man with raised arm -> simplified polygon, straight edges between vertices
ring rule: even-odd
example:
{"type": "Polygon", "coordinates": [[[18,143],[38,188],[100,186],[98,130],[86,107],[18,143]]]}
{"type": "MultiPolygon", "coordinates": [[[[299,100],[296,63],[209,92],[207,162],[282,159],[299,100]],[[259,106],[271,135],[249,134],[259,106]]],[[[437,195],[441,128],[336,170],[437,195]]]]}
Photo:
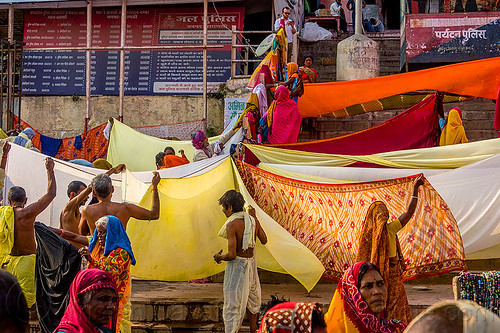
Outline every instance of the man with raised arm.
{"type": "Polygon", "coordinates": [[[54,162],[51,158],[47,158],[45,162],[48,178],[48,184],[47,193],[42,196],[38,201],[26,206],[27,199],[26,192],[22,187],[16,186],[12,187],[8,192],[8,198],[9,206],[0,206],[0,262],[1,268],[7,271],[16,277],[22,289],[26,299],[28,307],[32,307],[35,302],[35,259],[36,247],[34,233],[34,223],[37,216],[44,211],[56,196],[56,182],[54,172],[54,162]]]}
{"type": "Polygon", "coordinates": [[[93,235],[95,228],[95,222],[100,218],[107,215],[111,215],[117,217],[122,223],[125,229],[128,221],[132,217],[141,220],[155,220],[159,218],[160,203],[157,186],[161,178],[157,172],[154,172],[152,183],[153,200],[151,209],[149,210],[130,203],[119,203],[111,201],[113,191],[112,180],[107,174],[101,174],[94,177],[91,183],[92,191],[93,195],[97,198],[98,203],[82,208],[79,230],[81,235],[93,235]]]}
{"type": "Polygon", "coordinates": [[[250,206],[249,213],[242,211],[245,203],[242,194],[234,190],[228,190],[219,200],[223,212],[228,219],[219,232],[219,236],[228,239],[228,252],[223,255],[221,249],[214,257],[215,262],[227,261],[224,279],[224,295],[223,318],[226,333],[238,333],[246,311],[250,324],[250,332],[255,333],[257,329],[257,317],[261,304],[261,291],[255,257],[256,237],[263,244],[267,244],[267,237],[255,214],[255,209],[250,206]]]}
{"type": "MultiPolygon", "coordinates": [[[[60,228],[75,233],[79,232],[78,228],[81,217],[80,208],[84,205],[92,191],[91,183],[87,187],[82,181],[73,181],[68,184],[67,193],[69,199],[70,199],[63,210],[60,215],[60,228]]],[[[125,167],[124,163],[112,168],[105,173],[110,176],[112,173],[119,174],[125,167]]]]}

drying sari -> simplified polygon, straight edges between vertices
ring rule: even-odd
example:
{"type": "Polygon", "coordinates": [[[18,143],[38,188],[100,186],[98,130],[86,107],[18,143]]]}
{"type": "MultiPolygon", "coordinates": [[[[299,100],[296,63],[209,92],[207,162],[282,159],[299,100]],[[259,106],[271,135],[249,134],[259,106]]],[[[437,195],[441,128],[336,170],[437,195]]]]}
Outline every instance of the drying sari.
{"type": "Polygon", "coordinates": [[[405,269],[397,235],[388,233],[389,224],[387,222],[389,215],[388,209],[384,203],[380,201],[376,201],[370,206],[366,215],[360,237],[357,261],[368,261],[376,265],[379,269],[387,287],[387,299],[386,308],[387,318],[394,319],[408,323],[412,320],[411,312],[404,287],[402,274],[405,269]],[[390,257],[393,257],[392,251],[398,259],[390,261],[390,257]]]}
{"type": "Polygon", "coordinates": [[[290,101],[288,89],[284,86],[279,86],[275,93],[276,100],[272,103],[268,111],[267,116],[268,125],[271,123],[268,140],[270,144],[288,143],[293,143],[297,142],[302,118],[299,112],[297,104],[292,99],[290,101]]]}
{"type": "MultiPolygon", "coordinates": [[[[108,273],[98,269],[87,269],[78,272],[70,287],[70,296],[69,303],[59,325],[54,332],[81,333],[99,333],[103,332],[100,328],[96,326],[91,322],[81,306],[79,300],[79,296],[87,292],[99,289],[109,288],[116,292],[116,285],[112,276],[108,273]]],[[[111,320],[110,327],[114,330],[116,323],[116,311],[111,320]]]]}
{"type": "Polygon", "coordinates": [[[465,130],[462,124],[462,119],[461,110],[458,108],[454,108],[449,111],[448,117],[441,133],[439,145],[441,146],[457,144],[462,143],[467,143],[468,141],[467,136],[466,138],[465,130]]]}
{"type": "Polygon", "coordinates": [[[185,156],[169,155],[165,155],[163,159],[164,166],[160,169],[164,169],[182,165],[190,163],[189,162],[185,156]]]}
{"type": "Polygon", "coordinates": [[[114,216],[108,215],[108,222],[106,236],[106,242],[104,247],[97,241],[97,227],[89,244],[89,250],[91,254],[91,258],[88,268],[95,268],[103,270],[109,273],[114,279],[117,286],[118,298],[117,321],[117,328],[116,332],[130,332],[131,323],[129,322],[130,318],[130,309],[127,304],[131,291],[131,283],[130,270],[131,264],[135,266],[135,259],[131,248],[130,241],[120,220],[114,216]]]}
{"type": "Polygon", "coordinates": [[[276,305],[267,311],[262,320],[258,333],[312,333],[312,316],[314,310],[321,314],[322,310],[321,305],[317,303],[284,302],[276,305]]]}
{"type": "Polygon", "coordinates": [[[346,270],[338,284],[333,298],[328,311],[325,315],[325,320],[327,324],[327,333],[341,332],[350,333],[374,333],[381,332],[394,333],[403,332],[407,325],[401,322],[393,320],[388,320],[376,316],[371,310],[368,305],[363,299],[357,287],[358,281],[359,271],[364,262],[357,262],[346,270]]]}
{"type": "Polygon", "coordinates": [[[260,114],[259,101],[258,97],[256,93],[251,93],[244,110],[242,113],[241,117],[243,121],[243,128],[247,130],[246,134],[246,138],[252,140],[257,141],[257,135],[260,134],[259,127],[260,114]]]}

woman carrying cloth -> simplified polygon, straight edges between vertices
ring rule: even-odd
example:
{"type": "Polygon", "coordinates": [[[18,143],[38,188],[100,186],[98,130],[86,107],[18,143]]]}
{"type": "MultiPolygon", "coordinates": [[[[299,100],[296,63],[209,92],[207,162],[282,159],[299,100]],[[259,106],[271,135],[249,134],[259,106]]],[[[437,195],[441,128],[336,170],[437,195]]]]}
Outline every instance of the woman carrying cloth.
{"type": "Polygon", "coordinates": [[[387,301],[386,310],[387,318],[399,320],[406,323],[410,322],[412,318],[410,309],[403,283],[402,275],[405,268],[397,236],[397,232],[403,228],[409,221],[414,213],[417,205],[419,187],[425,183],[422,175],[416,179],[413,189],[413,193],[407,209],[398,219],[387,223],[390,215],[387,206],[381,201],[377,201],[372,203],[367,212],[361,233],[357,257],[357,261],[368,261],[374,264],[379,268],[387,286],[387,301]]]}
{"type": "Polygon", "coordinates": [[[259,121],[261,117],[260,114],[259,100],[256,93],[251,93],[245,108],[240,116],[240,120],[242,121],[242,127],[246,132],[245,137],[249,142],[254,143],[261,143],[258,139],[258,135],[261,134],[259,121]]]}
{"type": "Polygon", "coordinates": [[[385,306],[387,297],[387,291],[386,286],[378,268],[373,264],[369,262],[357,262],[346,270],[337,285],[335,293],[325,318],[328,333],[362,333],[394,333],[403,332],[407,325],[399,321],[387,319],[385,306]]]}

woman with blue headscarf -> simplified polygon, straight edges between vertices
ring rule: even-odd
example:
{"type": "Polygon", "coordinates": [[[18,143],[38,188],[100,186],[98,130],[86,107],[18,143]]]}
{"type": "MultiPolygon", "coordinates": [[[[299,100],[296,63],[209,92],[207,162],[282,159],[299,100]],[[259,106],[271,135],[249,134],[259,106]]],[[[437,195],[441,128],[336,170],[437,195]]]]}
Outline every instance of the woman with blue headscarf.
{"type": "Polygon", "coordinates": [[[118,299],[117,332],[131,332],[130,313],[130,303],[128,299],[131,293],[131,284],[130,269],[136,262],[132,250],[130,241],[123,225],[117,217],[109,215],[100,218],[96,223],[96,228],[90,241],[88,248],[85,247],[80,249],[80,253],[88,259],[89,263],[88,268],[94,268],[103,270],[111,274],[117,285],[118,299]]]}
{"type": "Polygon", "coordinates": [[[24,147],[30,149],[32,146],[32,141],[31,141],[35,135],[35,133],[32,128],[27,127],[16,136],[12,139],[9,140],[16,144],[24,147]]]}

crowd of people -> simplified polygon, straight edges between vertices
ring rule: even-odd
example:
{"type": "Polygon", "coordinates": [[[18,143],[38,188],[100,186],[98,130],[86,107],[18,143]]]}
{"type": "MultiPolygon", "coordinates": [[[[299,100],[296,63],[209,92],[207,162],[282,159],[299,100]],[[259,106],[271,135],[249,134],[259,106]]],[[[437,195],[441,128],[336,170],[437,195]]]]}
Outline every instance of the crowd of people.
{"type": "MultiPolygon", "coordinates": [[[[250,332],[404,332],[423,332],[422,327],[429,329],[430,318],[443,321],[435,312],[427,313],[413,321],[402,279],[404,261],[401,255],[397,232],[408,223],[415,211],[419,195],[419,188],[424,182],[421,175],[415,181],[407,208],[396,220],[388,221],[393,212],[389,212],[385,203],[381,201],[373,202],[366,213],[355,263],[347,268],[339,281],[328,310],[324,313],[321,304],[284,301],[276,298],[262,307],[260,282],[257,271],[255,247],[257,243],[266,244],[268,238],[258,219],[254,207],[246,206],[242,194],[234,190],[228,191],[217,201],[227,219],[217,235],[227,240],[227,253],[222,249],[212,257],[216,263],[225,262],[223,318],[226,332],[238,332],[246,315],[249,320],[250,332]]],[[[106,173],[97,175],[87,187],[82,183],[73,182],[68,185],[69,202],[61,215],[61,228],[49,228],[54,233],[72,243],[84,260],[84,269],[74,273],[71,284],[67,287],[68,301],[64,311],[54,325],[53,332],[131,332],[130,305],[131,284],[130,267],[136,263],[126,229],[127,222],[131,217],[141,220],[158,220],[160,206],[157,187],[160,180],[159,174],[154,172],[151,189],[153,196],[150,210],[131,204],[112,201],[112,182],[109,175],[124,169],[121,164],[106,173]],[[80,213],[81,203],[86,201],[91,193],[96,199],[96,203],[84,207],[80,213]]],[[[55,196],[56,184],[53,159],[47,158],[46,163],[48,182],[47,193],[32,205],[26,205],[26,192],[20,187],[13,186],[8,193],[9,205],[0,208],[0,248],[2,268],[0,272],[0,325],[7,328],[7,332],[28,332],[28,309],[35,303],[34,272],[36,247],[33,226],[36,216],[44,210],[55,196]]],[[[490,315],[487,310],[476,310],[479,315],[486,317],[491,327],[498,327],[499,318],[490,315]]],[[[473,305],[447,304],[457,310],[473,305]]],[[[9,151],[8,142],[3,149],[5,160],[9,151]]]]}
{"type": "MultiPolygon", "coordinates": [[[[221,250],[212,257],[216,263],[227,262],[224,279],[224,298],[223,317],[226,333],[238,332],[245,316],[249,318],[251,332],[403,332],[409,324],[418,332],[419,323],[414,324],[403,283],[404,259],[401,254],[397,233],[408,223],[415,211],[419,195],[419,188],[424,182],[422,176],[416,179],[407,209],[396,220],[388,221],[391,214],[383,201],[371,203],[364,220],[355,264],[346,269],[338,284],[328,311],[323,316],[323,309],[316,303],[281,302],[261,309],[261,292],[255,257],[256,242],[267,244],[267,237],[252,207],[245,208],[245,200],[240,192],[228,190],[218,201],[227,220],[217,235],[227,240],[227,253],[221,250]],[[258,325],[258,313],[264,314],[258,325]]],[[[83,269],[76,273],[65,291],[69,296],[67,305],[51,329],[55,332],[131,332],[131,294],[131,266],[136,263],[126,228],[129,218],[151,221],[160,217],[160,202],[158,192],[159,174],[154,171],[151,183],[152,201],[150,209],[127,203],[113,201],[112,174],[123,172],[124,164],[113,167],[105,160],[102,167],[108,171],[94,177],[88,186],[80,181],[72,181],[67,186],[68,202],[60,214],[60,228],[49,228],[52,232],[68,241],[81,257],[83,269]],[[85,205],[91,195],[93,199],[85,205]]],[[[47,192],[28,206],[26,190],[16,185],[8,189],[8,205],[0,206],[0,332],[28,332],[28,311],[35,303],[35,273],[37,246],[35,239],[35,218],[50,205],[56,194],[56,182],[53,159],[47,158],[45,164],[47,175],[47,192]]],[[[239,128],[243,127],[244,137],[243,142],[278,144],[297,142],[302,120],[298,107],[298,99],[304,92],[304,83],[316,83],[317,71],[312,68],[313,56],[306,56],[302,67],[290,61],[276,65],[280,74],[269,80],[269,68],[261,68],[262,82],[256,85],[238,122],[215,141],[210,143],[204,131],[197,131],[192,138],[192,144],[195,149],[191,162],[201,161],[222,154],[227,144],[239,128]]],[[[441,145],[467,142],[459,108],[454,108],[449,113],[447,120],[441,119],[441,145]]],[[[30,148],[34,132],[28,127],[4,142],[0,170],[0,179],[3,187],[4,171],[11,143],[30,148]]],[[[178,156],[173,147],[167,147],[155,156],[157,169],[171,168],[191,163],[181,149],[178,156]]],[[[292,47],[283,47],[296,30],[294,22],[289,18],[290,9],[285,7],[276,22],[276,28],[286,33],[281,43],[281,58],[290,59],[290,55],[285,52],[292,47]]],[[[241,160],[244,152],[240,142],[230,145],[229,152],[233,158],[241,160]]],[[[339,12],[339,1],[333,1],[331,11],[339,12]]]]}

